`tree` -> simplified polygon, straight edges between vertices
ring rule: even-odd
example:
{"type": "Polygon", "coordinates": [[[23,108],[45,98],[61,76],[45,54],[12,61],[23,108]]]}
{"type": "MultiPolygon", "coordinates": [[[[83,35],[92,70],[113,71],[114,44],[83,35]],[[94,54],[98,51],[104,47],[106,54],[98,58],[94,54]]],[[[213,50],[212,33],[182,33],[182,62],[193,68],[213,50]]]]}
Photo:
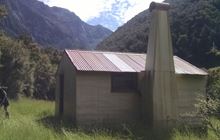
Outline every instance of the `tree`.
{"type": "Polygon", "coordinates": [[[1,63],[3,66],[1,70],[1,78],[2,84],[3,84],[8,87],[8,96],[15,99],[18,99],[19,96],[18,95],[23,92],[24,87],[25,75],[27,74],[27,70],[28,70],[30,66],[28,60],[29,56],[28,51],[21,47],[23,43],[19,42],[15,42],[9,38],[5,37],[2,37],[0,40],[0,45],[2,54],[1,59],[1,63]],[[3,40],[6,39],[8,40],[3,40]]]}
{"type": "Polygon", "coordinates": [[[44,99],[51,100],[55,98],[54,92],[55,86],[55,70],[52,66],[49,57],[46,55],[42,55],[40,61],[37,63],[35,71],[35,76],[34,74],[35,80],[34,86],[35,88],[34,97],[40,99],[44,99]]]}

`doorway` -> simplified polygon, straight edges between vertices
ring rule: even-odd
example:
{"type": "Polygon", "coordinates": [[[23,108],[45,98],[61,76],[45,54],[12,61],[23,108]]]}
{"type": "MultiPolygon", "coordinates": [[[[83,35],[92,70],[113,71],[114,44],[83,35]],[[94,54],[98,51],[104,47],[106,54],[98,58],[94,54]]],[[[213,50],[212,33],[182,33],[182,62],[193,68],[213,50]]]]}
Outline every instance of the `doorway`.
{"type": "Polygon", "coordinates": [[[60,74],[59,77],[60,82],[59,80],[60,88],[59,102],[59,114],[62,118],[63,114],[64,108],[64,74],[60,74]]]}

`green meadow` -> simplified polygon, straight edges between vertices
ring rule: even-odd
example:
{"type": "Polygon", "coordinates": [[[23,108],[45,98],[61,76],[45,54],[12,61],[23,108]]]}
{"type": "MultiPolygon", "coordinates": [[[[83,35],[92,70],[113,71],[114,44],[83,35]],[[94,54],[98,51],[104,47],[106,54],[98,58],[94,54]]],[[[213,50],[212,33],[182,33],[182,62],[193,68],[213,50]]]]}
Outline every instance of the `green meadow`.
{"type": "MultiPolygon", "coordinates": [[[[213,130],[209,129],[205,132],[187,128],[175,129],[168,131],[161,131],[153,132],[145,128],[140,127],[128,127],[124,125],[121,126],[121,129],[116,130],[104,128],[102,129],[95,129],[86,130],[74,127],[69,123],[65,123],[54,118],[54,102],[34,100],[24,98],[18,101],[11,101],[10,109],[10,119],[6,119],[3,114],[3,110],[1,108],[0,115],[0,140],[149,140],[198,140],[218,140],[219,138],[213,130]]],[[[212,123],[216,126],[220,126],[220,120],[216,119],[212,119],[212,123]]]]}

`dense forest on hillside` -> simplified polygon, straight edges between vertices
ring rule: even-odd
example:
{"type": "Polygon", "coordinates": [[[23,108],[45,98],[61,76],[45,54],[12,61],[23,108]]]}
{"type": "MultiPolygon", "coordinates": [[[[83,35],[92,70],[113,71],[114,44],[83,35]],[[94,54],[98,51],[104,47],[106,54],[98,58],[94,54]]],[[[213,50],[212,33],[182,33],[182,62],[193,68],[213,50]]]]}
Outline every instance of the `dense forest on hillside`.
{"type": "Polygon", "coordinates": [[[8,87],[7,93],[10,98],[18,99],[20,95],[24,95],[24,96],[42,99],[47,99],[51,100],[54,99],[55,79],[55,75],[58,63],[61,55],[59,51],[55,50],[49,48],[45,49],[40,48],[37,44],[32,42],[29,37],[22,37],[18,39],[12,39],[6,36],[2,33],[0,36],[0,86],[4,86],[8,87]]]}
{"type": "MultiPolygon", "coordinates": [[[[191,63],[200,67],[204,67],[208,68],[218,66],[220,65],[220,6],[220,0],[165,0],[171,4],[170,16],[172,37],[173,41],[173,45],[175,54],[191,63]]],[[[150,12],[147,10],[139,14],[135,17],[129,21],[97,46],[99,50],[133,52],[146,52],[148,39],[150,16],[150,12]]]]}

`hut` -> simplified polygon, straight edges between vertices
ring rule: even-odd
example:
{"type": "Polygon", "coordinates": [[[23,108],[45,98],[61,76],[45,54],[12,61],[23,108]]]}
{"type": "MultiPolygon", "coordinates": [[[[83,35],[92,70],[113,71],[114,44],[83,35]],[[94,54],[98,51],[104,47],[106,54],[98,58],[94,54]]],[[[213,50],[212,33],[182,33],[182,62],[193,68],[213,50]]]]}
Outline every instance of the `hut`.
{"type": "Polygon", "coordinates": [[[179,115],[183,113],[195,111],[196,98],[200,95],[205,95],[207,74],[206,72],[178,57],[173,55],[169,24],[167,16],[169,4],[152,3],[150,9],[152,12],[152,17],[148,48],[148,54],[127,53],[113,52],[90,51],[70,50],[65,50],[58,69],[56,77],[57,81],[56,90],[56,115],[66,119],[70,119],[75,125],[117,123],[128,123],[137,122],[141,120],[151,122],[153,126],[162,125],[167,125],[168,122],[177,120],[179,115]]]}

